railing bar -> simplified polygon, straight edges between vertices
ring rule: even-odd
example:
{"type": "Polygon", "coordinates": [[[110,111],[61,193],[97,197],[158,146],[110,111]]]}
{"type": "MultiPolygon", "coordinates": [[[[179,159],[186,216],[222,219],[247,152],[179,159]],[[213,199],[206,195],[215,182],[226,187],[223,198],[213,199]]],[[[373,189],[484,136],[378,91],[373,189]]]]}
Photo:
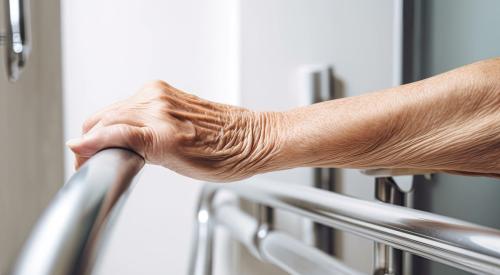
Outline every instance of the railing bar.
{"type": "Polygon", "coordinates": [[[291,274],[305,274],[309,275],[330,274],[357,275],[363,274],[356,271],[337,260],[333,257],[314,247],[305,244],[277,230],[272,230],[263,236],[258,237],[259,225],[256,219],[245,213],[236,206],[231,204],[223,204],[214,207],[216,225],[224,228],[229,231],[231,237],[237,240],[243,245],[256,257],[261,260],[269,262],[284,269],[291,274]]]}
{"type": "Polygon", "coordinates": [[[119,212],[123,196],[144,164],[144,160],[133,152],[121,149],[107,149],[98,153],[76,172],[68,182],[57,194],[43,214],[32,231],[14,265],[10,274],[17,275],[51,275],[80,274],[92,271],[93,259],[99,251],[100,245],[104,242],[102,233],[106,234],[106,230],[111,224],[109,219],[119,212]]]}
{"type": "Polygon", "coordinates": [[[348,231],[352,233],[402,249],[415,254],[469,271],[491,273],[500,273],[500,252],[494,246],[500,242],[500,231],[493,229],[430,213],[374,202],[366,201],[302,186],[292,185],[275,182],[254,181],[225,185],[220,189],[228,190],[240,196],[258,203],[289,211],[327,225],[348,231]],[[480,243],[474,239],[478,237],[485,239],[480,243]],[[493,243],[485,242],[484,240],[495,242],[493,243]]]}
{"type": "MultiPolygon", "coordinates": [[[[500,274],[500,267],[497,263],[499,260],[493,257],[487,256],[469,251],[465,249],[460,249],[455,246],[439,243],[446,247],[441,248],[441,254],[446,254],[441,256],[437,256],[438,252],[434,246],[430,244],[426,238],[422,238],[419,242],[411,241],[408,242],[400,239],[405,236],[399,236],[396,234],[389,236],[385,227],[370,225],[365,226],[371,230],[365,230],[358,227],[362,223],[358,221],[351,223],[347,222],[344,217],[337,218],[337,220],[332,220],[333,216],[327,218],[317,215],[303,215],[306,213],[299,210],[295,210],[270,204],[271,206],[297,214],[301,216],[310,218],[319,223],[333,227],[342,230],[347,231],[358,236],[382,243],[423,257],[432,260],[456,267],[459,266],[463,270],[471,272],[483,271],[489,274],[500,274]],[[436,251],[434,253],[425,252],[425,248],[429,248],[436,251]],[[466,257],[463,257],[464,254],[475,259],[472,261],[466,257]],[[461,258],[454,260],[448,260],[452,257],[461,258]],[[484,265],[477,265],[476,262],[482,262],[484,265]],[[404,241],[407,245],[401,245],[404,241]],[[378,234],[374,232],[385,232],[378,234]]],[[[411,235],[418,239],[419,235],[411,235]]]]}

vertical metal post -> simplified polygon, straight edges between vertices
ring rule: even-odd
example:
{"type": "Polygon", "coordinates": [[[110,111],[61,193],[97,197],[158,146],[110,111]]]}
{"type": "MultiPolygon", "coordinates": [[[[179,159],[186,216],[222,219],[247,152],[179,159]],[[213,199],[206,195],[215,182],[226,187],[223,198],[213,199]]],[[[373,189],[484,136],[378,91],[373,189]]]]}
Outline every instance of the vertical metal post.
{"type": "Polygon", "coordinates": [[[192,275],[211,275],[212,273],[213,250],[214,238],[214,226],[212,206],[215,195],[217,191],[215,187],[209,185],[205,185],[202,191],[198,207],[196,213],[194,233],[192,243],[189,274],[192,275]]]}
{"type": "MultiPolygon", "coordinates": [[[[388,169],[378,168],[374,169],[362,170],[361,172],[366,175],[375,177],[375,198],[382,202],[412,208],[414,199],[413,187],[414,185],[414,176],[417,175],[431,176],[425,170],[405,169],[388,169]]],[[[399,274],[412,275],[412,255],[407,252],[403,252],[386,245],[375,243],[374,252],[374,269],[373,274],[401,275],[399,274]]]]}
{"type": "MultiPolygon", "coordinates": [[[[254,240],[258,250],[260,251],[260,246],[261,240],[262,240],[266,237],[268,233],[274,229],[274,209],[270,207],[261,204],[257,204],[257,219],[258,223],[257,227],[257,233],[254,240]]],[[[260,257],[263,259],[261,254],[260,257]]]]}
{"type": "MultiPolygon", "coordinates": [[[[397,275],[402,274],[403,266],[403,255],[402,251],[380,243],[375,243],[374,258],[374,275],[397,275]]],[[[403,206],[406,204],[405,193],[399,189],[392,177],[381,177],[379,178],[375,178],[375,198],[383,202],[403,206]]]]}
{"type": "MultiPolygon", "coordinates": [[[[306,65],[301,68],[301,93],[303,96],[303,100],[302,104],[312,104],[325,101],[330,100],[335,98],[335,84],[332,67],[327,64],[319,64],[315,65],[306,65]]],[[[304,240],[307,244],[316,247],[329,255],[334,255],[335,249],[334,241],[335,237],[334,229],[330,227],[317,223],[309,221],[304,221],[304,240]]],[[[320,189],[331,191],[335,191],[335,173],[333,168],[314,168],[313,175],[313,186],[320,189]]]]}
{"type": "MultiPolygon", "coordinates": [[[[318,223],[313,223],[313,245],[324,252],[330,255],[334,255],[335,251],[334,238],[335,238],[334,229],[328,226],[318,223]]],[[[314,178],[315,187],[333,192],[335,187],[335,173],[334,169],[326,168],[314,168],[314,178]]]]}
{"type": "Polygon", "coordinates": [[[265,225],[267,226],[269,230],[273,229],[274,217],[274,212],[273,208],[263,205],[259,204],[258,207],[258,219],[259,225],[265,225]]]}

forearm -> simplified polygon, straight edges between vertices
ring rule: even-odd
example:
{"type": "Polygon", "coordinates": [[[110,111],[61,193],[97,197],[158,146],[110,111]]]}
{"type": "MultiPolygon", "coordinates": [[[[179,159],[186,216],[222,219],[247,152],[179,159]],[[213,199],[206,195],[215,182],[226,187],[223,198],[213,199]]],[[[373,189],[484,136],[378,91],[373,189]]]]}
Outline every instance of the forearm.
{"type": "Polygon", "coordinates": [[[110,106],[90,117],[82,127],[82,137],[69,141],[68,145],[76,156],[76,167],[80,167],[86,160],[100,150],[111,147],[128,148],[138,153],[149,163],[161,165],[184,175],[204,180],[219,181],[234,181],[260,173],[297,167],[399,168],[442,170],[481,174],[500,175],[500,59],[473,64],[430,79],[357,97],[339,99],[285,112],[255,112],[233,106],[210,102],[181,91],[159,80],[145,86],[133,96],[110,106]]]}
{"type": "Polygon", "coordinates": [[[410,168],[454,171],[489,174],[500,174],[500,91],[498,75],[500,68],[500,60],[496,59],[474,64],[425,80],[406,85],[361,96],[335,100],[289,111],[283,114],[284,125],[278,144],[279,149],[269,166],[272,170],[304,166],[328,167],[369,168],[410,168]]]}

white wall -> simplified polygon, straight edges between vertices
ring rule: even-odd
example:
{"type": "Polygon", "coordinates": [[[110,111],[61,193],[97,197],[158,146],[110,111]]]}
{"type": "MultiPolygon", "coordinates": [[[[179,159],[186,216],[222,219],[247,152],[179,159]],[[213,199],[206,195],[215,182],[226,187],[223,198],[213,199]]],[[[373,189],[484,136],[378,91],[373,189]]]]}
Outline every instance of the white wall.
{"type": "MultiPolygon", "coordinates": [[[[65,139],[80,135],[80,126],[86,117],[104,106],[132,94],[146,82],[155,79],[163,79],[182,89],[208,99],[215,101],[238,104],[238,88],[238,1],[226,0],[203,1],[199,0],[146,0],[104,1],[92,0],[88,1],[63,1],[62,5],[65,139]]],[[[146,167],[119,220],[99,274],[186,274],[194,207],[201,184],[158,167],[146,167]]],[[[72,174],[72,155],[66,152],[66,178],[72,174]]]]}

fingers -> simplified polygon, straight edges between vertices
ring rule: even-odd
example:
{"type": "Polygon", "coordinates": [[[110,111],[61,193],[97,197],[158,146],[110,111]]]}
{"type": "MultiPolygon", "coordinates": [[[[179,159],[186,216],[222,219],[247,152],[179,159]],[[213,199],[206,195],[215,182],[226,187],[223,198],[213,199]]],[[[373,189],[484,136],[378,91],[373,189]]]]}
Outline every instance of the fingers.
{"type": "Polygon", "coordinates": [[[82,134],[85,134],[91,130],[101,120],[101,116],[96,114],[86,120],[85,121],[82,126],[82,134]]]}
{"type": "Polygon", "coordinates": [[[103,118],[109,117],[113,117],[109,115],[109,114],[119,109],[124,104],[123,100],[115,103],[102,109],[95,113],[87,119],[85,121],[82,126],[82,134],[84,134],[91,130],[91,129],[95,127],[95,125],[103,120],[103,118]]]}
{"type": "Polygon", "coordinates": [[[130,149],[144,156],[141,142],[143,134],[141,128],[144,124],[140,116],[135,113],[131,113],[120,109],[118,102],[111,106],[102,110],[95,114],[85,121],[82,127],[83,138],[68,140],[67,145],[75,154],[75,161],[74,166],[76,170],[83,165],[93,154],[105,148],[114,147],[118,147],[130,149]]]}
{"type": "Polygon", "coordinates": [[[106,148],[124,148],[132,150],[144,157],[145,148],[147,145],[146,140],[148,133],[142,128],[124,124],[117,124],[109,126],[104,126],[90,131],[81,138],[69,140],[66,145],[75,153],[76,157],[75,166],[78,168],[90,157],[99,151],[106,148]]]}
{"type": "MultiPolygon", "coordinates": [[[[76,170],[84,164],[89,158],[88,156],[83,156],[78,154],[75,150],[78,151],[79,149],[78,148],[82,142],[83,137],[78,137],[80,138],[73,138],[69,140],[66,141],[66,146],[68,146],[73,152],[75,156],[74,165],[74,169],[76,170]]],[[[104,127],[104,126],[100,120],[95,123],[92,127],[87,126],[91,128],[86,128],[86,123],[90,120],[87,120],[82,128],[82,135],[88,135],[92,132],[104,127]]]]}
{"type": "MultiPolygon", "coordinates": [[[[79,138],[68,140],[66,144],[75,154],[74,169],[76,170],[84,164],[90,157],[88,156],[84,156],[77,154],[79,153],[74,152],[72,148],[74,147],[73,144],[79,144],[81,138],[79,138]]],[[[92,128],[86,130],[83,134],[85,135],[98,130],[104,127],[106,125],[103,125],[102,121],[98,121],[92,128]]]]}
{"type": "Polygon", "coordinates": [[[116,103],[99,111],[87,119],[85,121],[82,126],[82,134],[85,134],[93,128],[94,128],[95,125],[100,122],[104,114],[105,114],[111,110],[109,109],[115,108],[115,107],[117,104],[116,103]]]}
{"type": "Polygon", "coordinates": [[[91,118],[85,122],[82,128],[83,134],[86,134],[97,129],[101,127],[108,126],[116,124],[124,124],[133,126],[138,127],[145,127],[144,116],[137,112],[132,109],[127,111],[124,110],[120,111],[116,110],[112,111],[108,111],[107,113],[96,116],[91,118]]]}

